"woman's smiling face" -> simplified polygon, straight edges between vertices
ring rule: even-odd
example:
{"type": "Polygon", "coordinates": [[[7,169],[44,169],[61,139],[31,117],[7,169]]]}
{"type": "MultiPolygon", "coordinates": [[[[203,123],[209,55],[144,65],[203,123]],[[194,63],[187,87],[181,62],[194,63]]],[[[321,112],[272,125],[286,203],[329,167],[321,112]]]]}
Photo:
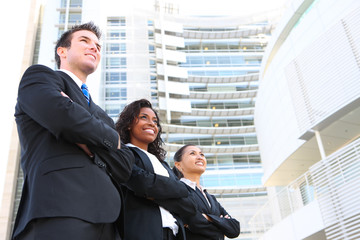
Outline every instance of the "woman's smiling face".
{"type": "Polygon", "coordinates": [[[140,112],[138,117],[134,119],[132,124],[130,128],[130,142],[134,145],[139,147],[145,150],[147,150],[147,146],[155,140],[158,134],[159,129],[158,128],[158,120],[156,116],[156,115],[152,109],[144,107],[140,109],[140,112]]]}
{"type": "Polygon", "coordinates": [[[197,174],[201,175],[206,169],[207,162],[205,157],[200,148],[199,148],[195,146],[187,146],[185,149],[180,162],[175,162],[176,167],[182,172],[185,176],[189,174],[197,174]]]}

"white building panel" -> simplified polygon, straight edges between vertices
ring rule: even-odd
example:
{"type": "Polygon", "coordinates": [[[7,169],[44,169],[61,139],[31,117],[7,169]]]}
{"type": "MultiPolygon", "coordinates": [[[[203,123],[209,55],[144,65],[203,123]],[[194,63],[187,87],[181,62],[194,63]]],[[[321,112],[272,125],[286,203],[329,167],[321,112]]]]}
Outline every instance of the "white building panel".
{"type": "Polygon", "coordinates": [[[158,48],[156,50],[156,58],[161,59],[165,59],[170,61],[181,62],[186,62],[186,54],[183,52],[176,51],[170,50],[165,50],[165,54],[163,54],[162,49],[158,48]]]}
{"type": "Polygon", "coordinates": [[[181,33],[183,32],[183,28],[182,24],[172,22],[162,21],[164,22],[156,21],[155,22],[155,28],[157,29],[161,29],[162,27],[165,31],[181,33]]]}
{"type": "Polygon", "coordinates": [[[184,41],[185,40],[181,37],[180,37],[165,35],[163,40],[161,34],[155,34],[155,42],[158,44],[164,44],[168,46],[180,47],[183,48],[185,46],[184,41]]]}
{"type": "Polygon", "coordinates": [[[166,65],[166,67],[164,70],[164,65],[162,64],[157,64],[157,73],[160,75],[165,75],[165,70],[168,77],[186,78],[188,77],[188,73],[186,69],[175,66],[172,66],[166,65]]]}
{"type": "MultiPolygon", "coordinates": [[[[263,63],[262,70],[255,111],[255,121],[264,169],[264,183],[270,185],[276,177],[283,177],[282,184],[286,184],[301,173],[307,171],[308,165],[317,162],[319,151],[315,140],[310,141],[304,134],[315,130],[321,130],[338,120],[341,115],[335,115],[341,111],[350,111],[355,102],[359,101],[360,94],[359,49],[359,38],[360,10],[358,1],[347,0],[342,3],[332,0],[331,3],[318,1],[292,25],[281,25],[290,29],[278,29],[278,34],[273,36],[283,43],[276,45],[271,45],[267,52],[272,52],[272,56],[263,63]],[[340,9],[344,9],[331,18],[322,18],[318,12],[333,14],[333,9],[340,9]],[[293,176],[284,177],[285,173],[291,171],[285,168],[291,165],[293,176]],[[316,35],[308,34],[316,31],[316,35]],[[313,21],[307,21],[308,16],[313,21]],[[289,34],[285,36],[282,31],[289,34]],[[357,2],[357,8],[353,5],[357,2]]],[[[332,145],[325,142],[329,153],[332,145]]],[[[294,11],[294,15],[299,14],[294,11]]]]}
{"type": "Polygon", "coordinates": [[[303,239],[316,233],[324,228],[324,224],[322,219],[319,206],[317,201],[312,202],[295,213],[291,215],[265,233],[259,240],[296,240],[303,239]],[[308,220],[311,219],[311,221],[308,220]]]}
{"type": "MultiPolygon", "coordinates": [[[[358,32],[353,33],[351,28],[347,27],[348,18],[344,19],[326,32],[310,46],[307,48],[285,68],[285,72],[296,113],[300,132],[304,133],[347,104],[352,102],[360,97],[360,72],[354,57],[357,53],[355,45],[348,44],[358,32]]],[[[360,17],[356,18],[350,18],[351,23],[358,26],[360,23],[360,17]]],[[[356,11],[358,15],[360,11],[356,11]]]]}
{"type": "Polygon", "coordinates": [[[171,81],[167,81],[167,85],[164,80],[158,80],[158,90],[161,92],[167,92],[173,94],[188,95],[190,94],[189,87],[187,83],[175,82],[171,81]]]}
{"type": "Polygon", "coordinates": [[[169,99],[167,102],[165,98],[161,97],[159,99],[159,108],[162,110],[167,110],[179,112],[185,112],[190,113],[191,111],[191,101],[186,99],[169,99]]]}

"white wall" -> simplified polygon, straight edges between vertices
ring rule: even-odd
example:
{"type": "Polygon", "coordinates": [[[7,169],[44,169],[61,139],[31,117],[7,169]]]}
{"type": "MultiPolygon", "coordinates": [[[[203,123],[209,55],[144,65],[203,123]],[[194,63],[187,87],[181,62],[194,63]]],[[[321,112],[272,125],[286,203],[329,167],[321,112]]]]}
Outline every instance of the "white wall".
{"type": "Polygon", "coordinates": [[[5,173],[9,154],[10,138],[13,127],[14,119],[14,109],[16,102],[17,90],[20,78],[22,74],[21,69],[26,38],[26,31],[29,14],[29,9],[31,1],[27,0],[20,0],[16,1],[3,1],[2,4],[0,18],[2,25],[1,29],[2,35],[0,39],[0,46],[2,46],[0,62],[2,85],[2,90],[0,96],[1,112],[1,118],[0,131],[1,135],[0,140],[0,196],[3,196],[5,173]]]}
{"type": "Polygon", "coordinates": [[[315,200],[306,206],[300,209],[293,214],[290,215],[282,221],[280,222],[263,235],[259,240],[301,240],[323,229],[324,229],[324,225],[320,211],[320,209],[317,201],[315,200]],[[311,221],[308,220],[311,219],[311,221]]]}
{"type": "MultiPolygon", "coordinates": [[[[305,12],[297,10],[300,5],[312,1],[306,0],[294,0],[283,21],[272,37],[272,41],[267,48],[262,67],[260,85],[257,97],[255,112],[255,122],[262,160],[264,167],[264,181],[265,183],[277,168],[306,142],[298,138],[318,123],[358,96],[360,86],[358,82],[359,74],[357,64],[350,50],[350,46],[343,29],[340,20],[352,16],[351,12],[360,7],[360,2],[355,0],[345,0],[340,2],[336,0],[316,0],[305,12]],[[288,27],[289,35],[280,34],[292,20],[292,26],[288,27]],[[290,19],[294,16],[301,16],[297,22],[290,19]],[[284,41],[281,45],[275,46],[274,41],[284,41]],[[272,56],[268,55],[274,48],[277,52],[272,56]]],[[[349,32],[355,36],[358,36],[355,26],[349,26],[349,32]]]]}

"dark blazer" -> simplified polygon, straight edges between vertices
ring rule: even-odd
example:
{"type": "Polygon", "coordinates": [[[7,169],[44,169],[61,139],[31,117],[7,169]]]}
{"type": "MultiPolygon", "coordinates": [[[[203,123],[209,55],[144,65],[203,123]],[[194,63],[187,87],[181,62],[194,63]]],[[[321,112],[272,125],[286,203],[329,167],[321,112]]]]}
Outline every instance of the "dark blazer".
{"type": "Polygon", "coordinates": [[[121,197],[115,185],[107,172],[111,167],[106,167],[106,161],[111,161],[111,165],[119,167],[116,178],[120,183],[129,179],[134,159],[133,155],[127,147],[117,151],[118,136],[112,119],[99,107],[92,100],[89,106],[79,87],[66,73],[59,71],[54,71],[47,67],[40,65],[35,65],[28,68],[22,78],[19,86],[17,103],[15,109],[15,115],[21,147],[21,164],[24,174],[24,182],[21,200],[16,219],[13,235],[15,237],[24,230],[26,226],[32,219],[46,217],[72,217],[79,218],[92,223],[110,223],[115,221],[119,215],[121,203],[121,197]],[[92,159],[79,148],[75,143],[85,143],[91,150],[98,149],[99,153],[92,159]],[[69,98],[62,96],[61,91],[67,94],[69,98]]]}
{"type": "Polygon", "coordinates": [[[194,194],[197,204],[197,210],[195,216],[184,216],[184,223],[189,226],[185,228],[187,240],[224,240],[224,235],[229,238],[233,238],[237,237],[240,233],[240,224],[236,219],[232,218],[228,219],[220,216],[220,215],[224,216],[229,215],[226,211],[220,204],[213,195],[209,194],[206,190],[204,191],[211,205],[211,208],[202,193],[198,189],[195,191],[189,186],[187,186],[189,190],[194,194]],[[212,222],[208,221],[202,214],[203,213],[207,214],[211,218],[212,222]]]}
{"type": "Polygon", "coordinates": [[[144,152],[137,148],[129,147],[134,152],[135,160],[135,164],[129,181],[125,184],[124,191],[124,212],[126,225],[124,231],[124,240],[157,240],[162,239],[162,223],[161,214],[159,209],[159,205],[171,212],[176,219],[179,226],[179,231],[177,235],[177,239],[185,239],[184,227],[179,215],[188,216],[195,214],[195,201],[189,194],[186,185],[178,180],[166,162],[162,161],[162,165],[166,168],[169,173],[169,177],[154,174],[154,170],[149,158],[144,152]]]}

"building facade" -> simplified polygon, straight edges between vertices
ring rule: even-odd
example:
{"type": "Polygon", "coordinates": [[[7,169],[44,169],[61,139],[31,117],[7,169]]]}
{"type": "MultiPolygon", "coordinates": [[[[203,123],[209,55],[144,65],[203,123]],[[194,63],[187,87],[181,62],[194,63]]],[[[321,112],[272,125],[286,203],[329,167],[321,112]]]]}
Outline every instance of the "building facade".
{"type": "MultiPolygon", "coordinates": [[[[141,6],[135,1],[124,5],[125,1],[105,0],[100,3],[94,0],[58,0],[47,1],[45,5],[35,5],[40,13],[32,18],[35,22],[32,37],[32,59],[26,65],[40,63],[55,69],[54,50],[55,42],[61,34],[75,24],[93,21],[102,28],[102,59],[97,71],[88,77],[89,88],[93,98],[115,121],[125,104],[141,98],[149,99],[159,112],[162,122],[165,147],[168,153],[167,160],[172,166],[174,152],[183,145],[190,143],[201,147],[208,161],[207,171],[200,180],[210,193],[215,194],[227,211],[241,222],[241,234],[238,239],[255,239],[248,223],[255,211],[267,201],[267,192],[261,181],[263,173],[254,122],[254,110],[257,94],[259,73],[264,52],[276,23],[280,11],[275,11],[262,16],[251,14],[244,16],[185,16],[180,14],[181,4],[158,1],[142,1],[141,6]]],[[[21,192],[22,176],[19,167],[19,157],[16,156],[12,179],[9,203],[11,206],[4,220],[6,224],[5,239],[9,237],[21,192]]]]}
{"type": "Polygon", "coordinates": [[[331,0],[294,0],[279,23],[266,50],[260,73],[260,81],[255,112],[255,123],[264,170],[263,183],[269,190],[269,201],[259,209],[250,222],[258,239],[304,239],[308,240],[337,239],[359,239],[360,235],[360,193],[358,189],[360,178],[358,174],[360,167],[359,143],[360,129],[359,121],[360,113],[360,63],[359,59],[360,45],[360,2],[352,0],[339,1],[331,0]]]}

